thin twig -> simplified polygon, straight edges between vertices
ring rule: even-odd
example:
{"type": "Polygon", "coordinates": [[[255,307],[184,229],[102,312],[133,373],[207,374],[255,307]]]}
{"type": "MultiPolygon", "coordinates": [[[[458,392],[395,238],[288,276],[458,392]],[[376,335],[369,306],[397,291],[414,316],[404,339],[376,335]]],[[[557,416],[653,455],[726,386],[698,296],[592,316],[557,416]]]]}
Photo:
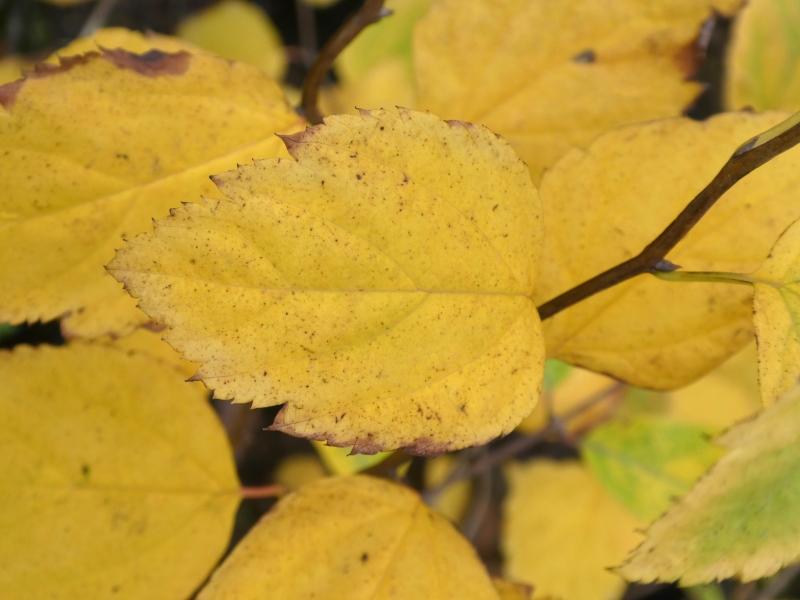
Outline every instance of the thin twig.
{"type": "Polygon", "coordinates": [[[325,44],[308,72],[304,81],[300,110],[305,118],[312,124],[322,123],[323,117],[318,107],[319,93],[322,84],[333,63],[340,53],[368,26],[391,14],[389,10],[384,7],[385,0],[365,0],[361,8],[342,25],[325,44]]]}
{"type": "MultiPolygon", "coordinates": [[[[513,438],[489,451],[470,464],[466,462],[461,463],[452,470],[446,479],[436,486],[425,491],[423,495],[426,502],[430,504],[448,487],[460,481],[474,478],[500,465],[508,460],[545,441],[554,433],[552,420],[545,427],[529,435],[513,438]]],[[[576,406],[560,415],[559,422],[563,425],[582,415],[604,400],[622,391],[625,386],[621,383],[614,383],[590,396],[576,406]]]]}
{"type": "Polygon", "coordinates": [[[482,473],[475,488],[468,512],[464,518],[461,526],[461,530],[464,536],[469,540],[474,542],[480,531],[481,527],[492,504],[492,497],[493,481],[492,470],[482,473]]]}
{"type": "Polygon", "coordinates": [[[406,463],[411,461],[415,458],[402,450],[396,450],[379,463],[372,466],[361,472],[364,474],[389,479],[398,479],[398,469],[406,463]]]}
{"type": "Polygon", "coordinates": [[[551,299],[538,307],[541,319],[546,319],[583,300],[613,286],[639,275],[654,271],[667,271],[675,267],[665,260],[668,253],[679,243],[726,191],[751,172],[782,153],[800,143],[800,113],[767,132],[753,138],[739,147],[707,186],[699,192],[662,232],[636,256],[616,265],[551,299]]]}
{"type": "Polygon", "coordinates": [[[259,499],[275,497],[283,495],[286,491],[284,487],[276,484],[271,484],[273,485],[241,487],[240,490],[240,496],[244,499],[259,499]]]}
{"type": "Polygon", "coordinates": [[[98,29],[102,28],[106,24],[118,1],[119,0],[99,0],[93,8],[89,16],[85,22],[79,34],[81,38],[92,34],[98,29]]]}

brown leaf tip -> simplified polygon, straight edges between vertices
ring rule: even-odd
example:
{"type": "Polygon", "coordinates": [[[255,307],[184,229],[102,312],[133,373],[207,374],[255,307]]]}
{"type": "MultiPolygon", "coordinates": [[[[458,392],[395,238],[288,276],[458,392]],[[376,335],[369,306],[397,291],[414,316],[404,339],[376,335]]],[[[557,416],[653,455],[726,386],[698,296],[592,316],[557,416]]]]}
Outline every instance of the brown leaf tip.
{"type": "Polygon", "coordinates": [[[314,135],[318,129],[324,127],[324,124],[320,124],[312,127],[308,127],[303,131],[291,134],[275,134],[281,139],[290,155],[294,158],[298,159],[297,151],[301,146],[309,141],[314,135]]]}
{"type": "Polygon", "coordinates": [[[0,103],[6,110],[10,110],[16,100],[18,94],[24,83],[25,79],[19,79],[19,80],[4,84],[5,85],[0,85],[0,103]]]}

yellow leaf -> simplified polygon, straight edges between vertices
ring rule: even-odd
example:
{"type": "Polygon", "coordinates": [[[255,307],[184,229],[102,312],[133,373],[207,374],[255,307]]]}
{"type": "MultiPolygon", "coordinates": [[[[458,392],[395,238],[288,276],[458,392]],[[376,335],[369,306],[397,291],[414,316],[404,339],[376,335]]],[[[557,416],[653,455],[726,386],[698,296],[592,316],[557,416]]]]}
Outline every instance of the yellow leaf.
{"type": "MultiPolygon", "coordinates": [[[[719,116],[702,123],[680,118],[627,127],[601,136],[588,151],[573,151],[545,176],[541,189],[547,235],[541,277],[534,296],[540,303],[641,251],[711,179],[741,142],[779,122],[785,115],[736,113],[719,116]]],[[[562,360],[611,375],[643,387],[666,389],[684,386],[710,370],[744,346],[752,337],[752,291],[746,286],[701,282],[683,283],[663,281],[644,274],[571,307],[544,323],[548,353],[562,360]]],[[[667,258],[688,270],[749,272],[757,267],[768,253],[770,241],[800,215],[800,203],[793,201],[800,181],[800,149],[791,150],[757,170],[728,191],[667,258]]]]}
{"type": "Polygon", "coordinates": [[[183,359],[179,354],[160,338],[159,334],[140,328],[121,338],[113,340],[114,345],[119,348],[145,354],[155,359],[168,364],[179,370],[182,374],[184,379],[191,377],[197,370],[197,365],[183,359]]]}
{"type": "Polygon", "coordinates": [[[412,78],[405,64],[399,60],[388,59],[370,69],[365,75],[351,81],[345,80],[334,86],[330,86],[322,89],[320,99],[320,107],[324,114],[340,114],[357,111],[357,109],[399,106],[412,107],[416,104],[412,78]]]}
{"type": "Polygon", "coordinates": [[[67,333],[95,336],[111,331],[121,332],[146,319],[103,268],[124,235],[136,233],[180,202],[196,200],[202,194],[218,196],[207,176],[257,157],[275,156],[282,151],[274,132],[297,127],[298,120],[285,103],[278,87],[255,68],[202,55],[152,53],[139,56],[118,49],[63,59],[61,67],[46,66],[24,80],[0,87],[0,142],[3,154],[0,169],[5,191],[0,198],[0,320],[12,322],[45,320],[67,315],[67,333]]]}
{"type": "MultiPolygon", "coordinates": [[[[449,485],[436,496],[431,504],[436,511],[454,522],[459,522],[469,505],[472,487],[469,480],[462,480],[449,485]]],[[[426,489],[431,489],[444,482],[451,474],[457,463],[451,455],[443,455],[427,460],[425,464],[424,479],[426,489]]]]}
{"type": "Polygon", "coordinates": [[[395,109],[356,116],[341,115],[286,141],[295,160],[265,160],[213,178],[226,198],[184,206],[156,225],[155,232],[139,236],[120,251],[108,268],[139,299],[146,313],[165,325],[164,339],[201,367],[198,376],[221,397],[262,407],[286,402],[272,428],[367,453],[406,446],[413,453],[437,453],[485,442],[512,429],[534,407],[542,372],[543,353],[538,316],[531,301],[540,236],[538,198],[525,168],[507,144],[483,127],[457,122],[446,123],[428,114],[395,109]]]}
{"type": "Polygon", "coordinates": [[[238,484],[225,435],[206,401],[200,384],[185,384],[180,371],[145,354],[111,345],[75,343],[65,347],[18,347],[12,352],[0,352],[0,415],[5,432],[0,438],[0,598],[186,598],[204,579],[226,547],[238,501],[238,484]]]}
{"type": "Polygon", "coordinates": [[[597,600],[619,598],[626,582],[606,569],[616,564],[632,549],[641,537],[633,531],[639,524],[576,462],[537,461],[525,464],[514,464],[508,469],[510,492],[505,502],[502,541],[506,574],[515,579],[533,583],[536,597],[554,597],[569,600],[597,600]]]}
{"type": "Polygon", "coordinates": [[[666,395],[664,415],[674,421],[701,425],[708,433],[717,433],[756,413],[760,407],[757,374],[757,362],[754,344],[750,344],[746,349],[697,381],[666,395]]]}
{"type": "Polygon", "coordinates": [[[535,180],[572,147],[584,147],[597,135],[618,125],[680,114],[701,90],[698,84],[687,79],[695,70],[689,46],[699,34],[702,22],[711,15],[710,6],[729,11],[740,2],[710,2],[706,0],[673,0],[664,3],[645,0],[547,2],[540,0],[438,0],[417,27],[415,41],[415,65],[420,106],[446,117],[480,122],[507,137],[530,168],[535,180]]]}
{"type": "Polygon", "coordinates": [[[255,3],[239,0],[223,0],[202,11],[187,18],[178,26],[177,35],[197,46],[222,57],[254,65],[262,69],[273,78],[281,79],[286,67],[286,57],[279,34],[263,9],[255,3]]]}
{"type": "Polygon", "coordinates": [[[729,451],[697,484],[662,517],[648,528],[645,541],[631,555],[619,571],[627,578],[639,581],[680,581],[685,586],[733,577],[749,580],[770,576],[787,564],[796,562],[800,557],[800,487],[797,474],[800,464],[800,397],[796,390],[768,408],[756,418],[732,428],[717,440],[729,451]]]}
{"type": "Polygon", "coordinates": [[[323,598],[327,600],[350,600],[357,597],[375,600],[417,600],[425,598],[457,598],[461,600],[499,600],[491,581],[472,548],[445,519],[430,511],[412,490],[386,481],[364,476],[319,479],[282,499],[241,541],[199,594],[199,600],[260,600],[267,595],[284,600],[323,598]]]}
{"type": "Polygon", "coordinates": [[[728,48],[726,86],[726,104],[733,109],[751,107],[758,110],[775,109],[795,110],[800,109],[800,46],[797,42],[800,35],[800,4],[794,0],[749,0],[736,20],[728,48]]]}
{"type": "Polygon", "coordinates": [[[197,48],[176,38],[150,32],[142,33],[124,28],[103,28],[88,36],[75,39],[46,59],[49,64],[58,65],[60,60],[67,57],[76,56],[92,52],[98,52],[104,49],[109,50],[120,49],[139,54],[145,53],[153,49],[172,53],[181,51],[196,52],[197,48]]]}
{"type": "Polygon", "coordinates": [[[314,455],[306,454],[300,454],[298,455],[291,455],[281,461],[276,470],[274,476],[275,482],[281,485],[291,492],[310,483],[326,476],[326,471],[321,463],[314,455]]]}
{"type": "Polygon", "coordinates": [[[800,225],[796,222],[787,229],[778,240],[768,258],[755,274],[754,320],[758,343],[759,376],[762,400],[769,405],[796,385],[800,378],[800,287],[800,225]]]}

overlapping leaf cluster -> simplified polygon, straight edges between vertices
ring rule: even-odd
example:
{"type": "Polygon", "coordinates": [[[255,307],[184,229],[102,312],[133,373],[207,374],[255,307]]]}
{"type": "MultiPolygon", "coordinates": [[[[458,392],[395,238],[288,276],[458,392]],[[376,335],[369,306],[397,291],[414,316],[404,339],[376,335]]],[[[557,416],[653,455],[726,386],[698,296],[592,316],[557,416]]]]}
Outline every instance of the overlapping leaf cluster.
{"type": "MultiPolygon", "coordinates": [[[[798,379],[800,372],[799,150],[790,149],[735,185],[669,254],[678,282],[642,274],[541,321],[536,306],[634,255],[657,235],[745,141],[787,119],[783,112],[728,112],[700,122],[679,116],[697,96],[695,38],[713,11],[733,15],[737,1],[599,2],[396,0],[396,16],[377,24],[338,58],[340,85],[325,92],[324,105],[342,114],[307,129],[277,84],[286,64],[275,31],[253,5],[225,2],[183,23],[177,38],[106,29],[69,46],[0,89],[0,178],[0,321],[15,324],[59,318],[68,342],[63,348],[18,347],[0,354],[3,476],[0,482],[0,597],[183,598],[197,591],[226,547],[240,493],[229,448],[204,394],[257,407],[282,405],[271,429],[313,440],[325,467],[311,457],[283,465],[275,477],[291,492],[267,513],[200,589],[199,598],[511,598],[540,597],[619,597],[627,580],[696,582],[769,576],[798,558],[798,379]],[[488,443],[517,429],[517,436],[559,433],[575,457],[510,461],[501,540],[508,580],[494,579],[456,527],[470,501],[463,456],[426,461],[426,494],[360,472],[394,451],[430,456],[488,443]],[[726,362],[751,342],[757,335],[759,382],[752,348],[726,362]]],[[[769,85],[772,46],[758,33],[775,15],[755,0],[737,17],[727,98],[732,107],[792,109],[798,99],[769,85]]],[[[779,56],[790,69],[800,59],[788,43],[779,56]]]]}

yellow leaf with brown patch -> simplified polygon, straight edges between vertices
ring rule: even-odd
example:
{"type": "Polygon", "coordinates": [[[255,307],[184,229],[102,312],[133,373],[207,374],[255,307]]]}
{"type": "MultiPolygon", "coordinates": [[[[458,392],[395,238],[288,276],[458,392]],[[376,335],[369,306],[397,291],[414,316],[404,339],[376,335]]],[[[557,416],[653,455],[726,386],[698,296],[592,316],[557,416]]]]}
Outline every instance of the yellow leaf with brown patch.
{"type": "Polygon", "coordinates": [[[538,315],[530,298],[537,281],[536,266],[541,233],[538,198],[526,169],[508,144],[481,126],[443,121],[430,114],[395,109],[352,116],[342,114],[287,140],[293,159],[263,161],[213,178],[225,198],[184,206],[156,224],[155,231],[135,238],[120,251],[108,268],[139,299],[144,311],[165,326],[164,339],[201,367],[198,376],[219,396],[259,407],[285,403],[272,428],[366,453],[403,447],[414,453],[435,453],[485,442],[513,429],[535,405],[542,374],[543,350],[538,315]]]}
{"type": "Polygon", "coordinates": [[[692,46],[712,8],[731,12],[740,1],[674,0],[659,3],[648,0],[620,0],[613,2],[574,0],[566,2],[535,0],[438,0],[415,31],[415,64],[419,105],[447,118],[459,118],[481,123],[506,136],[530,168],[535,181],[541,178],[542,172],[573,147],[583,147],[599,134],[618,125],[680,114],[701,90],[699,84],[688,80],[696,68],[692,46]]]}
{"type": "MultiPolygon", "coordinates": [[[[600,137],[587,151],[572,151],[545,176],[541,188],[546,235],[542,274],[534,296],[541,303],[638,253],[661,232],[714,175],[743,141],[783,120],[784,114],[730,113],[703,122],[675,119],[625,127],[600,137]]],[[[641,275],[580,302],[544,322],[548,355],[648,388],[672,389],[692,382],[738,351],[752,338],[752,289],[723,283],[664,281],[648,275],[641,275]]],[[[800,204],[795,201],[800,178],[800,149],[792,149],[752,173],[728,191],[666,258],[688,270],[749,272],[758,267],[768,253],[771,242],[790,223],[800,216],[800,204]]]]}
{"type": "Polygon", "coordinates": [[[373,600],[418,600],[424,598],[457,598],[461,600],[500,600],[491,580],[474,551],[446,520],[427,508],[416,493],[408,488],[383,480],[364,476],[324,478],[304,486],[294,493],[283,498],[241,541],[199,594],[199,600],[256,600],[266,597],[294,600],[320,597],[329,600],[349,600],[353,598],[369,598],[373,600]]]}
{"type": "Polygon", "coordinates": [[[186,598],[202,582],[226,548],[239,498],[239,486],[225,434],[208,404],[202,385],[185,383],[183,374],[168,360],[117,345],[75,343],[61,348],[21,346],[0,354],[0,414],[5,432],[0,438],[0,598],[186,598]]]}
{"type": "Polygon", "coordinates": [[[5,186],[0,202],[0,320],[11,322],[45,320],[66,316],[64,326],[68,334],[92,336],[124,331],[147,319],[102,268],[122,241],[122,236],[145,230],[153,217],[165,215],[169,208],[204,195],[219,196],[207,176],[257,157],[275,156],[283,152],[274,132],[295,129],[299,123],[276,85],[256,68],[202,55],[153,51],[139,56],[122,50],[107,50],[63,59],[60,66],[43,65],[25,79],[0,87],[0,174],[5,186]]]}

